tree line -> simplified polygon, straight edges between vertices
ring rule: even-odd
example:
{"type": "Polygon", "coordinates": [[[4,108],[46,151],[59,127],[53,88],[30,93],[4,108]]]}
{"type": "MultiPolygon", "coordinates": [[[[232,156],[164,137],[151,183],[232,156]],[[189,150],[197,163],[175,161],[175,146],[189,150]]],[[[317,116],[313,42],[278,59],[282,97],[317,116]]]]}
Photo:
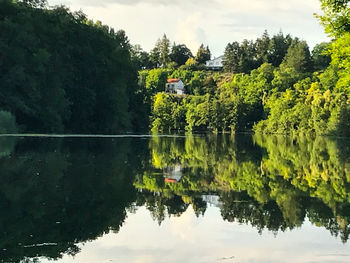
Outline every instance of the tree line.
{"type": "Polygon", "coordinates": [[[227,45],[223,59],[224,71],[214,72],[205,69],[204,64],[211,56],[210,49],[201,44],[195,57],[184,44],[171,44],[166,35],[159,39],[149,54],[139,46],[132,46],[122,30],[117,31],[99,22],[90,21],[83,12],[71,12],[63,6],[49,8],[43,0],[28,0],[22,1],[2,0],[0,4],[0,59],[0,123],[2,132],[109,133],[118,133],[137,130],[144,131],[151,129],[156,132],[185,131],[216,131],[231,132],[251,130],[267,133],[310,133],[349,136],[350,103],[348,98],[350,94],[349,29],[348,7],[347,2],[322,0],[321,5],[326,15],[318,17],[326,30],[334,39],[329,43],[317,44],[311,52],[306,42],[281,32],[271,37],[266,32],[254,41],[232,42],[227,45]],[[187,96],[182,98],[162,93],[168,77],[182,79],[186,86],[187,96]]]}
{"type": "Polygon", "coordinates": [[[346,168],[348,161],[349,149],[343,141],[338,141],[323,137],[316,138],[254,135],[253,137],[242,135],[212,135],[208,136],[188,136],[184,139],[157,137],[152,138],[149,144],[149,150],[151,154],[151,166],[135,178],[135,187],[143,190],[141,194],[154,219],[160,223],[168,216],[174,215],[179,216],[191,205],[197,216],[205,215],[207,204],[202,197],[208,193],[219,196],[221,214],[224,220],[252,225],[260,231],[266,229],[275,233],[291,230],[301,226],[307,217],[313,225],[326,227],[333,236],[339,236],[344,243],[349,239],[349,214],[347,210],[349,206],[349,172],[346,168]],[[181,179],[176,182],[168,182],[165,180],[167,168],[181,167],[181,179]]]}
{"type": "MultiPolygon", "coordinates": [[[[350,20],[347,15],[350,7],[345,3],[341,3],[337,1],[320,1],[326,15],[319,17],[326,30],[334,39],[328,43],[321,43],[315,46],[311,53],[305,41],[280,33],[270,38],[266,32],[255,41],[244,41],[240,44],[236,42],[228,44],[223,60],[224,68],[223,72],[196,71],[189,74],[179,69],[172,71],[168,69],[163,71],[170,76],[182,78],[187,86],[187,95],[184,99],[170,94],[162,93],[156,94],[151,101],[151,128],[156,132],[184,131],[195,132],[201,131],[230,132],[253,130],[261,133],[306,134],[345,136],[350,136],[350,51],[350,32],[348,25],[350,20]],[[193,83],[199,84],[194,90],[193,83]],[[201,76],[197,81],[194,76],[201,76]],[[193,77],[187,78],[188,74],[193,77]]],[[[154,75],[151,69],[148,75],[154,75]]]]}
{"type": "MultiPolygon", "coordinates": [[[[0,109],[11,114],[17,123],[20,131],[28,132],[81,133],[116,133],[129,131],[140,127],[138,119],[142,115],[134,105],[138,104],[137,85],[137,71],[134,67],[130,55],[131,46],[124,31],[116,31],[98,21],[94,22],[90,20],[81,12],[72,12],[67,8],[63,6],[52,8],[47,7],[45,1],[33,0],[20,1],[2,0],[0,4],[0,109]]],[[[6,132],[14,132],[10,124],[6,132]]],[[[10,123],[0,119],[1,124],[10,123]]]]}
{"type": "Polygon", "coordinates": [[[140,45],[136,45],[132,46],[131,53],[132,60],[134,64],[139,70],[144,69],[164,68],[168,68],[195,69],[204,69],[205,62],[211,59],[211,53],[209,47],[201,44],[195,56],[194,56],[189,48],[184,44],[176,44],[175,42],[171,45],[170,41],[165,33],[161,38],[158,39],[156,43],[154,48],[149,52],[144,51],[140,45]]]}

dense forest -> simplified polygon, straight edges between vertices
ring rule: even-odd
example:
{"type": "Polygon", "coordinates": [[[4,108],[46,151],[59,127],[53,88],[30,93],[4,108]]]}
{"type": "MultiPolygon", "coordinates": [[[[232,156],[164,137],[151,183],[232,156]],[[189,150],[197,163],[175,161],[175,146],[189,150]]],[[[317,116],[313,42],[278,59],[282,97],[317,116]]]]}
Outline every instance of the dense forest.
{"type": "Polygon", "coordinates": [[[130,45],[124,31],[116,31],[98,22],[91,21],[81,12],[71,12],[63,6],[52,8],[47,7],[44,1],[21,1],[1,0],[0,5],[0,84],[1,88],[0,99],[0,122],[3,129],[8,132],[16,132],[15,120],[19,126],[20,131],[31,132],[47,132],[60,133],[64,132],[85,133],[115,133],[128,131],[140,126],[135,124],[141,115],[133,105],[139,103],[136,92],[137,84],[137,71],[133,66],[130,56],[130,45]]]}
{"type": "Polygon", "coordinates": [[[164,36],[157,43],[150,56],[160,53],[159,58],[168,58],[168,60],[158,60],[158,68],[142,70],[139,74],[139,86],[144,90],[145,102],[149,103],[151,110],[150,115],[151,129],[155,132],[165,133],[175,131],[201,132],[206,131],[223,132],[252,131],[266,133],[301,134],[309,133],[320,135],[350,136],[350,72],[350,33],[349,26],[350,22],[348,1],[321,0],[324,16],[317,16],[327,32],[333,39],[328,43],[321,43],[315,46],[311,52],[306,42],[300,39],[281,32],[271,37],[266,31],[255,41],[232,42],[227,45],[223,58],[223,72],[203,71],[203,61],[198,61],[198,55],[206,51],[210,55],[210,51],[202,45],[195,56],[190,57],[182,66],[171,60],[173,49],[169,49],[169,40],[164,36]],[[162,92],[167,78],[179,78],[185,83],[187,96],[181,97],[162,92]]]}
{"type": "Polygon", "coordinates": [[[322,135],[350,136],[350,51],[349,1],[320,0],[324,14],[317,17],[332,40],[328,43],[320,43],[311,50],[304,40],[279,32],[271,37],[266,31],[254,41],[245,40],[227,44],[223,57],[223,71],[211,71],[206,69],[205,64],[212,57],[209,47],[202,44],[195,55],[183,44],[171,43],[165,34],[156,42],[155,46],[149,53],[143,50],[140,45],[131,45],[124,31],[117,31],[99,22],[90,21],[83,12],[72,12],[64,6],[49,7],[44,0],[1,0],[0,5],[0,79],[0,133],[30,132],[67,133],[100,133],[113,134],[135,131],[163,133],[184,131],[191,132],[201,132],[205,131],[220,132],[254,131],[261,133],[310,133],[322,135]],[[185,83],[186,96],[177,96],[163,92],[168,78],[179,78],[185,83]]]}

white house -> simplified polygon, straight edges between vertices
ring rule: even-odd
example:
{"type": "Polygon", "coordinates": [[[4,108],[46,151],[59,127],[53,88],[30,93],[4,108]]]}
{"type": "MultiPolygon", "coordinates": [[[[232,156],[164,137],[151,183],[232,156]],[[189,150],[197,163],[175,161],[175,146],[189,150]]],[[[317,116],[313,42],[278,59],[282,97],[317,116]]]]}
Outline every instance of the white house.
{"type": "Polygon", "coordinates": [[[164,168],[163,171],[164,178],[165,182],[172,183],[176,183],[180,181],[182,176],[183,167],[179,164],[178,164],[174,166],[169,166],[164,168]]]}
{"type": "Polygon", "coordinates": [[[215,58],[206,62],[206,65],[207,69],[216,70],[221,70],[223,67],[222,60],[223,62],[223,56],[221,56],[216,58],[215,58]]]}
{"type": "Polygon", "coordinates": [[[184,83],[179,79],[168,79],[166,85],[165,90],[167,93],[171,93],[175,94],[180,95],[186,94],[185,93],[184,83]]]}

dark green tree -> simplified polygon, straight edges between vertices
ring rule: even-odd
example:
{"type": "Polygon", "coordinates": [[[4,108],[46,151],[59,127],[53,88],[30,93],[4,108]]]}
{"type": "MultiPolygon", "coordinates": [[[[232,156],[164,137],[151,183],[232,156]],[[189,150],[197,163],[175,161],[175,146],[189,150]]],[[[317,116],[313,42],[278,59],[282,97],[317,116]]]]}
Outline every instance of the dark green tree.
{"type": "Polygon", "coordinates": [[[151,66],[150,57],[148,53],[142,49],[140,45],[133,45],[131,49],[131,59],[134,65],[138,70],[145,69],[149,69],[151,66]]]}
{"type": "Polygon", "coordinates": [[[172,62],[174,62],[179,66],[184,65],[188,59],[193,57],[193,56],[189,48],[185,47],[187,46],[183,44],[176,45],[175,42],[173,45],[169,56],[172,62]]]}
{"type": "Polygon", "coordinates": [[[297,38],[295,38],[292,42],[282,63],[281,66],[288,68],[292,68],[299,72],[303,73],[308,72],[312,72],[313,68],[312,61],[308,45],[305,41],[301,41],[297,38]]]}
{"type": "Polygon", "coordinates": [[[244,40],[240,46],[240,53],[239,68],[239,72],[246,73],[250,73],[250,71],[258,67],[258,63],[256,59],[256,47],[254,42],[252,41],[244,40]]]}
{"type": "Polygon", "coordinates": [[[198,50],[196,55],[195,60],[200,64],[205,64],[206,62],[207,61],[211,59],[211,53],[208,46],[206,48],[203,43],[201,45],[198,50]]]}
{"type": "Polygon", "coordinates": [[[233,42],[231,43],[230,43],[226,46],[223,59],[223,67],[224,71],[229,72],[236,73],[240,72],[240,66],[239,64],[241,56],[241,51],[240,46],[238,42],[233,42]]]}
{"type": "Polygon", "coordinates": [[[328,50],[330,44],[325,42],[321,43],[316,45],[315,46],[312,51],[312,59],[314,67],[314,70],[320,71],[321,70],[325,70],[329,65],[331,61],[331,57],[329,52],[326,51],[328,50]]]}
{"type": "Polygon", "coordinates": [[[282,32],[277,33],[279,34],[273,36],[270,41],[268,56],[268,62],[272,64],[273,66],[277,67],[282,63],[283,59],[287,53],[289,47],[292,41],[292,39],[290,35],[284,36],[282,32]]]}
{"type": "Polygon", "coordinates": [[[257,63],[259,66],[264,63],[268,61],[270,49],[270,38],[268,32],[265,30],[262,36],[256,40],[255,44],[256,52],[256,57],[257,63]]]}

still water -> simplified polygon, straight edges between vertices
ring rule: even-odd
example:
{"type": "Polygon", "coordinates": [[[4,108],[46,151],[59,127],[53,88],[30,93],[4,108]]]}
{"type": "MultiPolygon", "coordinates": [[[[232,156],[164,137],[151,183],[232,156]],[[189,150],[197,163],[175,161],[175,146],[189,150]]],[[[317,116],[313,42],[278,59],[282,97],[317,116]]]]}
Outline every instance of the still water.
{"type": "Polygon", "coordinates": [[[296,138],[277,136],[253,136],[249,135],[221,136],[83,138],[0,137],[0,262],[56,262],[79,263],[116,262],[144,263],[191,262],[196,263],[233,262],[350,262],[350,248],[348,240],[350,231],[350,141],[345,139],[317,138],[296,138]]]}

